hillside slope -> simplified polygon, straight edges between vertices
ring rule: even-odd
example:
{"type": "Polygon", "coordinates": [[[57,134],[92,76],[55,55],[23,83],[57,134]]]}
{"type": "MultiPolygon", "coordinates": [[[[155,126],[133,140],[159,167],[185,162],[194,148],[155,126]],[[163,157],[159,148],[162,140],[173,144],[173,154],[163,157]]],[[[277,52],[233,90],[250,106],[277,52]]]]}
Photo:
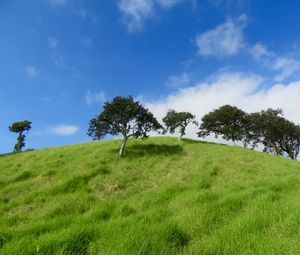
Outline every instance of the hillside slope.
{"type": "Polygon", "coordinates": [[[147,140],[130,140],[124,159],[117,159],[117,151],[120,141],[115,140],[82,144],[0,156],[0,254],[179,254],[300,254],[300,163],[270,155],[241,148],[186,140],[182,144],[174,138],[151,138],[147,140]]]}

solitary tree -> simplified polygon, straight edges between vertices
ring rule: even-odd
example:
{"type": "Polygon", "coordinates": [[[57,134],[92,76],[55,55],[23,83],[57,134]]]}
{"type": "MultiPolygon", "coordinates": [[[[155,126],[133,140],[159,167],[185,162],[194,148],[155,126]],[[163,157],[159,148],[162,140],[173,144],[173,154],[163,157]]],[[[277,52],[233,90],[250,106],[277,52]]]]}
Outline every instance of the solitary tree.
{"type": "Polygon", "coordinates": [[[225,105],[203,116],[201,125],[200,126],[200,130],[197,135],[200,137],[205,137],[211,134],[215,134],[217,138],[220,134],[224,140],[231,140],[235,143],[237,141],[244,141],[245,145],[246,137],[246,128],[248,119],[247,118],[247,113],[236,107],[228,105],[225,105]]]}
{"type": "Polygon", "coordinates": [[[164,125],[165,123],[166,128],[165,132],[169,131],[172,135],[174,133],[177,128],[179,128],[179,134],[180,132],[179,141],[185,135],[186,127],[191,123],[197,125],[199,124],[197,123],[199,122],[195,121],[195,116],[189,112],[177,112],[174,110],[169,110],[166,115],[163,119],[164,125]]]}
{"type": "Polygon", "coordinates": [[[23,147],[25,146],[25,132],[27,133],[31,128],[31,124],[33,124],[29,121],[25,120],[24,121],[16,122],[9,126],[9,130],[12,132],[18,133],[17,142],[14,147],[14,151],[17,152],[21,152],[23,147]]]}
{"type": "Polygon", "coordinates": [[[90,136],[95,140],[99,140],[108,134],[113,135],[117,135],[121,134],[123,136],[123,140],[119,150],[119,158],[123,155],[124,151],[128,138],[132,137],[135,138],[147,138],[150,131],[158,131],[163,128],[153,115],[149,110],[144,108],[138,101],[134,101],[131,96],[125,97],[117,96],[110,102],[106,102],[103,107],[103,111],[96,117],[90,120],[88,134],[90,136]]]}

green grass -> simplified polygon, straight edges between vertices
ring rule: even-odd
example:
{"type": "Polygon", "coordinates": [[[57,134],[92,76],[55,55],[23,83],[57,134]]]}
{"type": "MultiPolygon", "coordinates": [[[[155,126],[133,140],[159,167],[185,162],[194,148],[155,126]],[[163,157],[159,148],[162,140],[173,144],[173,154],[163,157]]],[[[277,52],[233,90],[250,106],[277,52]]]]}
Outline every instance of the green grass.
{"type": "Polygon", "coordinates": [[[117,159],[118,140],[89,143],[0,156],[0,254],[50,254],[222,254],[300,254],[300,163],[274,156],[241,148],[186,140],[182,144],[175,138],[151,138],[147,140],[129,140],[124,159],[117,159]]]}

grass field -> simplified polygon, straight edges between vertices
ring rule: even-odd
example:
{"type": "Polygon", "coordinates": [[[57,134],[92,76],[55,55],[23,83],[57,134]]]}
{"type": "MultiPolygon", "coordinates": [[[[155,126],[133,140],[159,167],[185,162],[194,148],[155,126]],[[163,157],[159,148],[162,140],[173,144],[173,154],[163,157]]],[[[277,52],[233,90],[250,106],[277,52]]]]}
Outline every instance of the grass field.
{"type": "Polygon", "coordinates": [[[117,152],[120,141],[116,140],[82,144],[0,156],[0,254],[52,254],[212,254],[300,254],[300,163],[274,156],[241,148],[186,140],[182,144],[175,138],[151,138],[147,140],[129,140],[124,160],[117,158],[117,152]]]}

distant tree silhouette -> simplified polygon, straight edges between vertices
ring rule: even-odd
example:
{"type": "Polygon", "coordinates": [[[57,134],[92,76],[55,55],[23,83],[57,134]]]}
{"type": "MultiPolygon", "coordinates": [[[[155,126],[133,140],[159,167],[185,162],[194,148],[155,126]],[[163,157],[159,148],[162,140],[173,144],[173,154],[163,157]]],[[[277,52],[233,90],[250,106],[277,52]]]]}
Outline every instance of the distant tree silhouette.
{"type": "Polygon", "coordinates": [[[217,137],[221,135],[223,139],[227,140],[231,140],[235,143],[237,141],[243,141],[246,145],[246,130],[248,118],[246,113],[237,107],[228,105],[224,105],[207,114],[203,116],[201,125],[200,126],[200,130],[197,135],[200,137],[205,137],[211,134],[213,134],[217,137]]]}
{"type": "Polygon", "coordinates": [[[144,108],[138,101],[134,101],[131,96],[127,97],[117,96],[110,102],[106,102],[103,107],[103,111],[96,117],[90,120],[88,134],[90,136],[95,140],[101,139],[106,135],[117,135],[121,134],[123,136],[123,140],[119,150],[119,157],[123,156],[124,151],[128,138],[132,137],[135,138],[147,138],[150,131],[158,131],[163,128],[153,115],[149,110],[144,108]]]}
{"type": "Polygon", "coordinates": [[[28,133],[27,132],[31,129],[31,124],[33,124],[29,121],[25,120],[24,121],[16,122],[9,126],[9,130],[12,132],[18,133],[17,142],[14,147],[14,151],[17,152],[21,152],[23,147],[25,146],[25,137],[26,137],[24,132],[28,133]]]}
{"type": "Polygon", "coordinates": [[[286,154],[292,159],[297,159],[299,154],[300,142],[300,127],[292,122],[284,118],[282,109],[274,109],[270,108],[261,112],[251,113],[249,116],[247,131],[247,137],[248,141],[252,143],[253,148],[259,144],[263,144],[265,152],[273,153],[277,155],[282,155],[286,154]]]}
{"type": "Polygon", "coordinates": [[[179,137],[179,141],[185,135],[186,127],[191,123],[197,125],[198,125],[198,123],[195,119],[195,116],[189,112],[176,112],[176,111],[172,109],[168,111],[166,115],[163,119],[164,125],[165,123],[166,128],[165,132],[169,131],[172,135],[174,133],[176,129],[179,129],[180,136],[179,137]]]}

